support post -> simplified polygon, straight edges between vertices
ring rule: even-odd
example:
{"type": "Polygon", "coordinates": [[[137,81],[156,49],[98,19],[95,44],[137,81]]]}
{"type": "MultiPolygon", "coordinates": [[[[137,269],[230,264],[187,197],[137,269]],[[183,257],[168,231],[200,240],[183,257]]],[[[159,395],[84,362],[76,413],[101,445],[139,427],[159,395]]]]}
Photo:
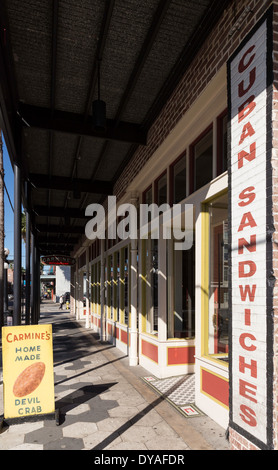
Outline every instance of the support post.
{"type": "Polygon", "coordinates": [[[16,161],[14,164],[14,298],[13,321],[13,325],[21,325],[21,169],[16,161]]]}
{"type": "Polygon", "coordinates": [[[28,209],[27,208],[26,215],[26,273],[25,302],[25,324],[28,325],[30,324],[30,214],[28,209]]]}
{"type": "Polygon", "coordinates": [[[9,254],[9,250],[8,248],[4,248],[4,317],[9,314],[8,305],[8,271],[9,265],[8,260],[7,258],[9,254]]]}
{"type": "Polygon", "coordinates": [[[40,280],[40,252],[37,246],[36,248],[36,278],[37,276],[36,283],[36,324],[40,323],[39,322],[40,316],[40,295],[41,291],[40,280]]]}
{"type": "Polygon", "coordinates": [[[35,273],[35,237],[33,233],[31,235],[31,246],[32,256],[31,267],[32,265],[31,272],[31,324],[35,324],[35,311],[36,307],[35,300],[35,290],[36,292],[35,285],[36,276],[35,273]]]}

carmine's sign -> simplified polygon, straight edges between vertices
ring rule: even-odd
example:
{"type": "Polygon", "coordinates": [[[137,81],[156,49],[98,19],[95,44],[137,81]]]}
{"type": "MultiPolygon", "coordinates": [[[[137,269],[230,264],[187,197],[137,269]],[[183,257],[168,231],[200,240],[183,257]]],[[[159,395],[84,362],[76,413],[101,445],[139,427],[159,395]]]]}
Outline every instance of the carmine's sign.
{"type": "Polygon", "coordinates": [[[5,419],[22,419],[36,415],[49,415],[55,412],[54,380],[53,365],[53,350],[52,327],[51,323],[42,325],[27,325],[7,327],[2,327],[2,344],[4,399],[4,415],[5,419]]]}
{"type": "Polygon", "coordinates": [[[46,265],[68,265],[73,266],[75,263],[75,259],[68,256],[60,256],[52,255],[50,256],[46,256],[41,258],[42,263],[46,265]]]}
{"type": "Polygon", "coordinates": [[[271,14],[267,14],[254,29],[235,53],[228,63],[229,109],[230,119],[230,132],[231,140],[229,174],[230,198],[231,281],[230,302],[232,316],[230,378],[230,425],[236,430],[261,448],[271,448],[272,436],[271,387],[272,371],[272,325],[271,321],[272,307],[271,272],[272,259],[271,242],[267,236],[271,222],[271,169],[270,165],[271,151],[268,140],[271,135],[271,112],[272,54],[270,41],[272,24],[271,14]]]}

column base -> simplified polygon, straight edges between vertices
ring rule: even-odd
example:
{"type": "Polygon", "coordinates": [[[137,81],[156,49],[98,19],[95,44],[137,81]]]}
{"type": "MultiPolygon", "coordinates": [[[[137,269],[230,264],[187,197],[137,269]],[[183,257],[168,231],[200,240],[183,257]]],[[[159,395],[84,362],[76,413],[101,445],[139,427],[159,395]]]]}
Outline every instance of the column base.
{"type": "Polygon", "coordinates": [[[138,357],[129,357],[129,365],[132,367],[137,366],[139,363],[138,357]]]}

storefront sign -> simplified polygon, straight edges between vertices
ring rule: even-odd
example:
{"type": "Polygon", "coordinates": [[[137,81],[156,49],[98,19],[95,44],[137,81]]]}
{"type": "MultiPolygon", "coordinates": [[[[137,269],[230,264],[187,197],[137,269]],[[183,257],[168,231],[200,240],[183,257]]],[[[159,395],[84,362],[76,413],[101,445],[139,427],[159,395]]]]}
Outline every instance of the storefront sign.
{"type": "Polygon", "coordinates": [[[231,136],[229,179],[230,194],[231,276],[231,294],[230,303],[232,315],[230,385],[230,425],[261,448],[270,446],[272,441],[271,384],[271,357],[272,353],[271,334],[271,301],[272,295],[270,279],[271,269],[271,242],[267,236],[270,225],[271,211],[270,207],[271,193],[269,139],[271,135],[271,96],[270,92],[272,63],[270,44],[268,40],[272,25],[270,14],[260,22],[240,47],[228,63],[230,128],[231,136]]]}
{"type": "Polygon", "coordinates": [[[4,401],[4,418],[8,419],[29,417],[35,415],[55,413],[54,388],[53,357],[52,336],[52,325],[31,325],[29,326],[2,327],[3,367],[4,401]]]}
{"type": "Polygon", "coordinates": [[[41,258],[42,263],[46,265],[66,265],[73,266],[75,263],[75,259],[68,256],[62,256],[52,255],[50,256],[46,256],[41,258]]]}

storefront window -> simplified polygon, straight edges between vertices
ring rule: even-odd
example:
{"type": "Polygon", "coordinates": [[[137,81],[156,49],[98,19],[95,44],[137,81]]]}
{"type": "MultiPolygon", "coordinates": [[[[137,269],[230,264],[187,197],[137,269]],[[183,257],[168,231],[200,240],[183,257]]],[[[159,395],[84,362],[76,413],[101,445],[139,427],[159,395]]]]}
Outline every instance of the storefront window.
{"type": "Polygon", "coordinates": [[[197,190],[212,180],[213,154],[213,133],[212,129],[206,133],[193,147],[194,175],[194,190],[197,190]]]}
{"type": "Polygon", "coordinates": [[[193,238],[193,246],[188,250],[175,250],[173,240],[168,241],[167,257],[168,305],[168,338],[195,338],[195,243],[193,238]]]}
{"type": "Polygon", "coordinates": [[[157,334],[158,330],[158,240],[149,238],[149,239],[143,241],[144,271],[145,269],[144,282],[144,289],[143,287],[145,303],[144,310],[145,319],[144,326],[144,331],[151,334],[157,334]]]}
{"type": "Polygon", "coordinates": [[[228,332],[229,320],[228,297],[228,196],[226,194],[212,201],[207,207],[209,218],[209,310],[208,319],[209,323],[208,354],[219,355],[218,359],[227,360],[228,348],[228,332]]]}
{"type": "Polygon", "coordinates": [[[176,204],[185,199],[186,195],[186,160],[185,156],[184,156],[177,161],[171,168],[172,178],[172,189],[173,193],[172,195],[173,203],[176,204]]]}

